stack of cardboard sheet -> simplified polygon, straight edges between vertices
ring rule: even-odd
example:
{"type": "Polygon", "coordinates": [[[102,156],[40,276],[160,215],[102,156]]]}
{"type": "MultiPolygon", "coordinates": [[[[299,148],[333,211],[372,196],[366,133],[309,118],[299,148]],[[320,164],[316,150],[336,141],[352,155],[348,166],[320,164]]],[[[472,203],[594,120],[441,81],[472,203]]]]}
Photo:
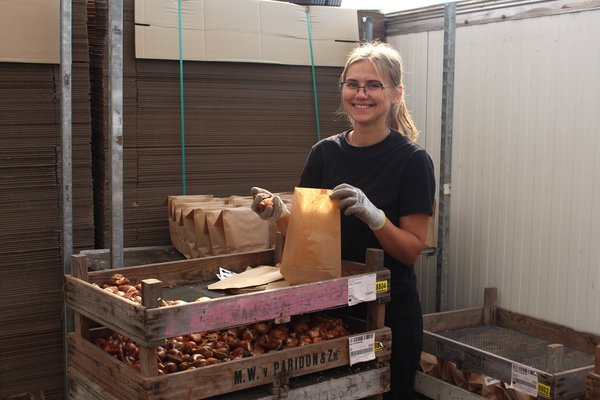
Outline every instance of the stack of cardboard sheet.
{"type": "MultiPolygon", "coordinates": [[[[311,65],[291,65],[251,62],[183,61],[183,91],[180,90],[180,65],[178,60],[136,59],[135,47],[134,0],[125,0],[124,4],[123,153],[124,233],[125,247],[170,245],[169,227],[166,222],[163,201],[169,195],[210,193],[216,196],[248,195],[252,186],[261,186],[273,191],[291,191],[297,183],[308,152],[318,138],[311,65]],[[181,115],[182,92],[184,107],[184,125],[182,130],[181,115]]],[[[107,0],[96,0],[92,3],[95,30],[90,36],[91,54],[93,150],[96,248],[109,248],[110,218],[108,128],[107,117],[108,95],[107,0]]],[[[337,133],[347,128],[347,122],[334,116],[340,101],[338,81],[342,66],[315,66],[321,138],[337,133]]],[[[179,47],[176,39],[170,46],[179,47]]]]}
{"type": "MultiPolygon", "coordinates": [[[[58,2],[37,1],[6,3],[0,5],[0,14],[7,17],[2,23],[5,34],[0,41],[0,124],[0,217],[3,225],[0,234],[0,282],[2,297],[0,308],[0,341],[11,349],[0,353],[0,399],[26,392],[43,392],[46,399],[63,399],[64,371],[62,296],[63,266],[61,259],[61,228],[62,155],[60,99],[61,81],[58,61],[59,35],[58,2]]],[[[93,227],[91,174],[89,82],[85,1],[73,1],[72,132],[72,161],[73,239],[75,248],[89,248],[93,243],[93,227]]]]}

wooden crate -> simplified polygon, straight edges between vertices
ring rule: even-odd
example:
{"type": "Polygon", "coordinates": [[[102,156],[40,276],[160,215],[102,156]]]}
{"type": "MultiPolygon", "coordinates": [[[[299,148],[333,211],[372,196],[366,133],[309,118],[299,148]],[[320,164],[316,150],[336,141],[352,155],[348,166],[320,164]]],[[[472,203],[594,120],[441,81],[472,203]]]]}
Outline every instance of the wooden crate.
{"type": "Polygon", "coordinates": [[[589,372],[587,377],[586,386],[586,400],[600,400],[600,345],[595,348],[595,364],[594,371],[589,372]]]}
{"type": "MultiPolygon", "coordinates": [[[[159,376],[156,358],[156,347],[164,344],[165,339],[194,332],[217,330],[262,321],[348,306],[348,293],[356,283],[365,279],[376,283],[376,300],[368,302],[366,319],[357,333],[373,333],[377,344],[376,361],[386,363],[391,353],[391,330],[384,326],[385,303],[389,300],[389,271],[383,267],[383,255],[381,251],[369,249],[365,264],[344,262],[342,278],[272,290],[227,296],[205,301],[166,307],[157,307],[164,287],[189,285],[213,279],[220,266],[239,273],[248,266],[273,265],[276,258],[275,250],[244,253],[91,272],[87,272],[87,258],[81,255],[73,256],[73,275],[66,276],[66,303],[75,313],[75,332],[69,333],[69,373],[71,398],[81,398],[81,393],[94,393],[96,398],[110,400],[111,396],[121,399],[200,399],[243,390],[267,384],[282,396],[288,381],[305,375],[350,365],[349,338],[344,337],[313,344],[167,375],[159,376]],[[136,371],[97,347],[90,341],[95,323],[126,336],[140,345],[141,372],[136,371]],[[139,305],[94,286],[107,281],[114,273],[121,273],[132,280],[141,281],[143,304],[139,305]]],[[[389,374],[389,368],[385,365],[371,373],[381,377],[389,374]]],[[[388,389],[385,385],[378,389],[381,394],[388,389]]],[[[346,385],[346,392],[353,387],[346,385]]]]}
{"type": "Polygon", "coordinates": [[[513,381],[513,375],[519,378],[523,372],[534,378],[529,381],[537,384],[534,390],[539,398],[556,400],[582,398],[586,395],[586,376],[594,370],[594,355],[595,347],[600,344],[600,336],[589,333],[577,331],[567,327],[496,307],[497,289],[489,288],[485,290],[483,307],[429,314],[424,315],[424,351],[456,364],[459,369],[466,371],[476,371],[509,384],[513,381]]]}

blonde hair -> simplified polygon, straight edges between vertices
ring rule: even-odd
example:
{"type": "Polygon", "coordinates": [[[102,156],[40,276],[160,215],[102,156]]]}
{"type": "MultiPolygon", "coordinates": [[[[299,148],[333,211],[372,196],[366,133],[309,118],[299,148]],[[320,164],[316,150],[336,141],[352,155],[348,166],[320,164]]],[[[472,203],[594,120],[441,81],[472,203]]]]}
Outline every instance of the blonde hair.
{"type": "MultiPolygon", "coordinates": [[[[348,57],[346,64],[340,78],[340,83],[345,81],[347,71],[349,67],[355,63],[362,61],[370,61],[373,65],[381,78],[387,81],[391,87],[395,88],[402,85],[402,78],[403,72],[401,55],[396,50],[386,43],[376,41],[374,42],[364,43],[352,50],[348,57]]],[[[404,92],[398,102],[391,107],[386,118],[386,124],[392,129],[396,130],[413,141],[417,140],[419,133],[411,117],[404,100],[404,92]]],[[[345,115],[352,121],[348,115],[343,112],[343,104],[341,104],[339,112],[345,115]]]]}

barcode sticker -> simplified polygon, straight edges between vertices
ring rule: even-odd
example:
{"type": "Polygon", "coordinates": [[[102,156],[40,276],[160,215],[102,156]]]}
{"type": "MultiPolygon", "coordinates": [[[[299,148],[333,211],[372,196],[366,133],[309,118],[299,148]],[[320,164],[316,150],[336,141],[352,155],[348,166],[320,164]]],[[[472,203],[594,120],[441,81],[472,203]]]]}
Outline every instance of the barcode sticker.
{"type": "Polygon", "coordinates": [[[376,300],[376,294],[375,290],[376,286],[376,273],[366,275],[351,277],[348,280],[348,306],[352,306],[359,303],[376,300]]]}
{"type": "Polygon", "coordinates": [[[358,335],[349,337],[349,345],[350,365],[356,364],[356,363],[369,361],[375,359],[375,354],[374,350],[375,346],[374,335],[373,333],[365,333],[367,334],[358,335]]]}
{"type": "Polygon", "coordinates": [[[528,367],[521,364],[513,363],[512,366],[511,383],[509,387],[537,398],[538,392],[538,377],[536,371],[528,367]]]}

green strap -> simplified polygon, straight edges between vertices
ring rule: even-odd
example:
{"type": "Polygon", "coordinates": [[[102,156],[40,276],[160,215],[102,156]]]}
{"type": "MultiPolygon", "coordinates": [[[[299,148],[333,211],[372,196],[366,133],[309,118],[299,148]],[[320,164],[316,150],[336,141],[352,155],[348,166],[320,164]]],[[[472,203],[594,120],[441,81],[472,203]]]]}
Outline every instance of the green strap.
{"type": "Polygon", "coordinates": [[[306,18],[308,30],[308,36],[310,52],[311,62],[312,77],[313,85],[313,92],[315,108],[315,112],[317,132],[317,141],[320,141],[321,137],[320,132],[319,109],[318,102],[317,89],[315,68],[314,59],[313,49],[312,44],[311,30],[310,17],[308,11],[305,11],[306,18]]]}
{"type": "Polygon", "coordinates": [[[181,0],[178,0],[178,19],[179,41],[179,66],[180,88],[180,104],[181,126],[181,147],[182,155],[181,153],[182,167],[182,194],[186,196],[186,170],[185,147],[185,134],[184,111],[184,97],[183,74],[183,58],[182,35],[182,21],[181,4],[181,0]]]}

